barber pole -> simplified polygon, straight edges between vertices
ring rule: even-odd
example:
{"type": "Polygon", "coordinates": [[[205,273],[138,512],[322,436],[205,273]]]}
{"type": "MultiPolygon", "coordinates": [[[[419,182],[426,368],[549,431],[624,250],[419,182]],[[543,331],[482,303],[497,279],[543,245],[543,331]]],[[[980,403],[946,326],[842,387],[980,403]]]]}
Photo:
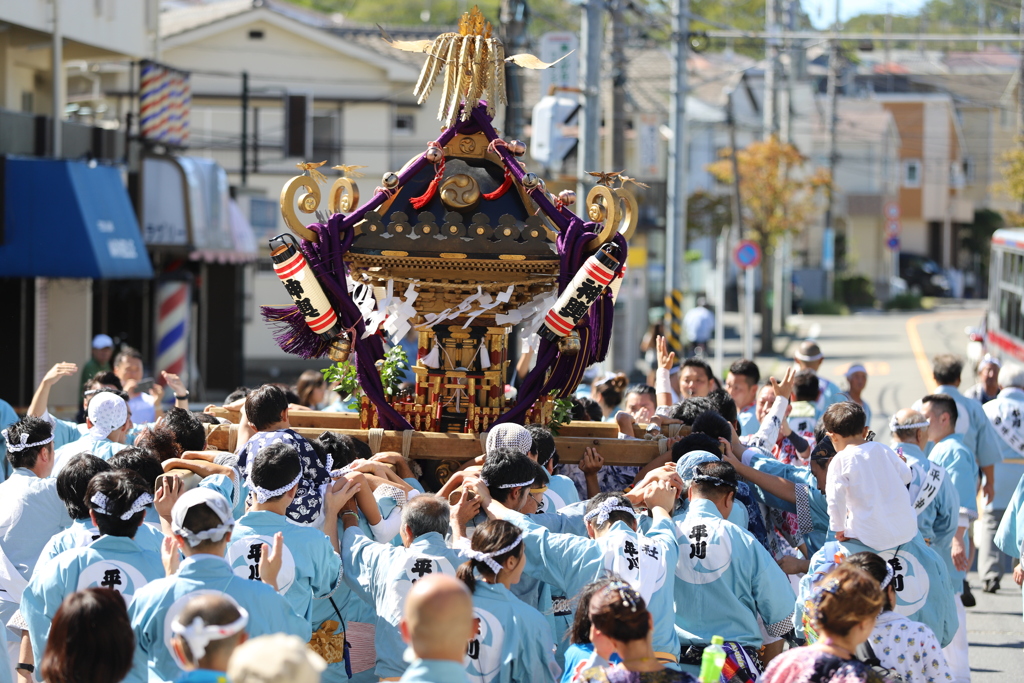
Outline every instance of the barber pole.
{"type": "Polygon", "coordinates": [[[618,257],[618,247],[613,242],[604,245],[585,262],[548,312],[538,333],[550,341],[557,341],[569,335],[589,309],[615,277],[620,264],[618,257]]]}
{"type": "Polygon", "coordinates": [[[157,345],[156,374],[159,378],[161,370],[178,375],[187,386],[186,365],[189,332],[188,325],[190,302],[190,283],[183,281],[168,281],[159,284],[157,288],[157,345]]]}
{"type": "Polygon", "coordinates": [[[275,271],[311,330],[326,339],[334,339],[342,330],[342,325],[308,263],[293,241],[288,235],[280,235],[270,240],[271,256],[275,271]]]}

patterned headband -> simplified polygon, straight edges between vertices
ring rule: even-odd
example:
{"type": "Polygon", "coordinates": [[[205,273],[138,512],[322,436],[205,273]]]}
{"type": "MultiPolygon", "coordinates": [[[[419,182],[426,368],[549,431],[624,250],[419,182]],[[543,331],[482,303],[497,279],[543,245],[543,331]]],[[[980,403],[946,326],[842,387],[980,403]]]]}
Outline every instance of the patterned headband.
{"type": "Polygon", "coordinates": [[[886,565],[887,575],[885,579],[880,583],[880,588],[883,592],[887,588],[895,576],[895,572],[893,566],[887,562],[886,565]]]}
{"type": "MultiPolygon", "coordinates": [[[[154,502],[153,496],[147,492],[143,492],[132,504],[126,511],[118,517],[125,522],[135,515],[145,510],[146,506],[154,502]]],[[[107,516],[111,516],[114,514],[110,511],[110,500],[105,494],[98,492],[92,496],[91,501],[95,506],[95,511],[107,516]]]]}
{"type": "Polygon", "coordinates": [[[490,568],[495,575],[501,571],[502,567],[494,558],[505,554],[519,546],[523,539],[523,535],[521,532],[512,543],[505,547],[493,552],[487,553],[475,550],[470,547],[462,547],[459,551],[460,555],[484,564],[490,568]]]}
{"type": "Polygon", "coordinates": [[[698,473],[692,479],[692,483],[701,483],[719,487],[717,486],[726,487],[734,490],[738,489],[736,483],[730,482],[714,476],[698,473]]]}
{"type": "Polygon", "coordinates": [[[527,486],[534,483],[535,479],[531,479],[528,481],[520,483],[504,484],[499,485],[497,488],[502,489],[509,489],[527,486]]]}
{"type": "Polygon", "coordinates": [[[20,434],[20,443],[13,443],[9,435],[9,429],[4,429],[0,432],[7,444],[7,450],[10,452],[19,452],[31,448],[42,446],[52,442],[55,439],[53,435],[41,441],[33,443],[27,443],[28,439],[28,435],[25,431],[20,434]]]}
{"type": "Polygon", "coordinates": [[[916,430],[929,427],[930,423],[928,420],[922,422],[918,422],[905,425],[899,425],[895,415],[890,419],[889,428],[891,432],[916,430]]]}
{"type": "Polygon", "coordinates": [[[253,481],[251,471],[246,483],[248,487],[256,496],[258,503],[262,504],[273,498],[280,496],[292,489],[302,478],[302,473],[301,468],[299,474],[287,485],[274,490],[269,490],[256,485],[253,481]]]}
{"type": "Polygon", "coordinates": [[[597,527],[601,527],[606,523],[613,512],[626,512],[632,515],[634,512],[633,508],[622,505],[620,500],[616,498],[609,498],[600,504],[593,510],[585,514],[583,518],[585,522],[593,520],[597,527]]]}
{"type": "Polygon", "coordinates": [[[225,639],[235,635],[241,631],[247,626],[249,618],[248,612],[236,603],[235,605],[240,614],[239,618],[228,624],[222,625],[206,624],[198,614],[189,625],[181,624],[176,618],[171,624],[172,633],[181,637],[188,643],[190,652],[193,660],[192,664],[196,664],[205,656],[206,648],[211,641],[225,639]]]}

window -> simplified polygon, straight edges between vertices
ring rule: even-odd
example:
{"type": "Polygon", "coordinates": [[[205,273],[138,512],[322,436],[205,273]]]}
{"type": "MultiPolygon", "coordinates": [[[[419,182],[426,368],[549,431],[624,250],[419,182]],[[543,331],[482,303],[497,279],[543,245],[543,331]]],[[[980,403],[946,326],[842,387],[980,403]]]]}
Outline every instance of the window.
{"type": "Polygon", "coordinates": [[[921,161],[916,159],[903,160],[903,176],[902,183],[903,187],[912,188],[919,188],[921,185],[921,174],[922,172],[921,161]]]}
{"type": "Polygon", "coordinates": [[[408,113],[402,113],[400,112],[395,114],[394,125],[394,134],[400,136],[411,136],[415,131],[415,118],[414,114],[408,113]]]}
{"type": "Polygon", "coordinates": [[[975,164],[972,157],[967,156],[962,160],[962,172],[966,183],[970,184],[974,182],[975,178],[975,164]]]}
{"type": "Polygon", "coordinates": [[[265,36],[264,31],[260,29],[248,30],[248,35],[249,39],[254,40],[262,40],[265,36]]]}
{"type": "Polygon", "coordinates": [[[31,91],[23,91],[21,95],[21,111],[27,113],[34,113],[34,93],[31,91]]]}

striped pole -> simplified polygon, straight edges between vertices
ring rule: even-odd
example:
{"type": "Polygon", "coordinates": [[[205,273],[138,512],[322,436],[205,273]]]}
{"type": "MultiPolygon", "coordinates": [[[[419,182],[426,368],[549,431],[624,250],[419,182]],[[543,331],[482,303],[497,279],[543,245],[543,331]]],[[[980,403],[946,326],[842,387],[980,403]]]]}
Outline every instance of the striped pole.
{"type": "Polygon", "coordinates": [[[684,310],[682,289],[671,290],[666,294],[665,303],[664,335],[670,351],[675,351],[677,359],[682,359],[686,340],[683,329],[683,320],[684,310]]]}
{"type": "Polygon", "coordinates": [[[180,376],[187,387],[186,364],[188,345],[188,325],[190,301],[190,284],[184,281],[166,281],[157,286],[157,345],[156,376],[160,378],[160,371],[166,371],[180,376]]]}

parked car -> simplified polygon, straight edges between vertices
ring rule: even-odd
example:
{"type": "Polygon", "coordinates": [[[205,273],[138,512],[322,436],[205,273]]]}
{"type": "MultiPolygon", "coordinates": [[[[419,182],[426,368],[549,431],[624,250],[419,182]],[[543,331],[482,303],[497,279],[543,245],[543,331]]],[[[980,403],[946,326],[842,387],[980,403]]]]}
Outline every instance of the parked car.
{"type": "Polygon", "coordinates": [[[908,290],[912,293],[927,296],[951,296],[952,292],[949,279],[939,265],[934,261],[923,255],[901,252],[899,258],[900,276],[907,284],[908,290]]]}

